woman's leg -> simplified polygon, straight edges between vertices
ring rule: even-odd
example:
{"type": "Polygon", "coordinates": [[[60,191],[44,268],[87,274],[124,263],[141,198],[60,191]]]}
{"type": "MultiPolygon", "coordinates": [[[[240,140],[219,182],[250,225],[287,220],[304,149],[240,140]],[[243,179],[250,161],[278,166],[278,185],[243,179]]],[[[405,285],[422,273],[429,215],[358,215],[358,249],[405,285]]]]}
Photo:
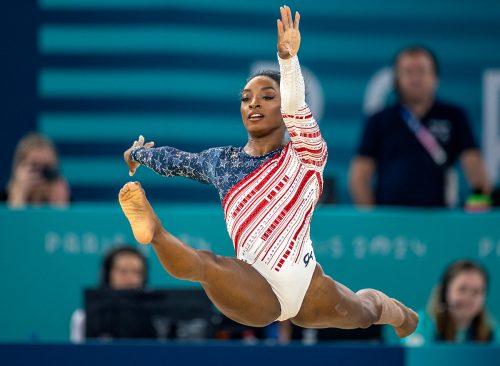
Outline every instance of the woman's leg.
{"type": "Polygon", "coordinates": [[[391,298],[379,291],[371,289],[363,289],[356,293],[325,275],[320,265],[318,264],[303,302],[301,309],[296,317],[291,321],[302,327],[319,328],[333,327],[346,329],[361,328],[366,328],[373,324],[388,324],[394,327],[399,337],[406,337],[414,331],[418,322],[418,317],[416,313],[396,300],[391,298]]]}
{"type": "Polygon", "coordinates": [[[131,225],[136,240],[143,244],[151,243],[157,255],[167,272],[177,278],[201,283],[207,294],[221,312],[235,321],[252,326],[264,326],[274,321],[279,317],[281,310],[280,305],[268,282],[251,266],[237,259],[218,256],[209,251],[197,250],[190,247],[169,233],[164,229],[149,203],[139,183],[127,183],[121,190],[119,194],[120,204],[131,225]]]}

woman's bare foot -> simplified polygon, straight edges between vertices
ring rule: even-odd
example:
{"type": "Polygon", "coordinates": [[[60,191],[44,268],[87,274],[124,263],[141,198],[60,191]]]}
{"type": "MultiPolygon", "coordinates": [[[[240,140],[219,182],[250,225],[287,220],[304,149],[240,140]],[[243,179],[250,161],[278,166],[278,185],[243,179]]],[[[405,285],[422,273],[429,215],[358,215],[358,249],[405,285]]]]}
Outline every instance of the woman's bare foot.
{"type": "Polygon", "coordinates": [[[390,299],[401,309],[405,315],[405,318],[401,326],[397,327],[394,327],[395,331],[399,338],[403,338],[408,336],[414,332],[417,326],[419,319],[418,315],[411,309],[407,307],[395,299],[390,299]]]}
{"type": "Polygon", "coordinates": [[[119,192],[119,201],[123,211],[131,226],[135,239],[142,244],[148,244],[152,242],[155,232],[160,224],[158,219],[147,199],[144,191],[139,182],[127,182],[119,192]]]}

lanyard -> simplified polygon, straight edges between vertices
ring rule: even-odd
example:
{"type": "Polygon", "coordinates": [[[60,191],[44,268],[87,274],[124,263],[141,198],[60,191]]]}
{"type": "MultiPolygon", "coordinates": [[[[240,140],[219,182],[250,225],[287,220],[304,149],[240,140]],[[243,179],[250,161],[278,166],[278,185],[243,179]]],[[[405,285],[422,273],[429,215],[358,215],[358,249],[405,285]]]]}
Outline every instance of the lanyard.
{"type": "Polygon", "coordinates": [[[414,115],[409,109],[405,107],[401,107],[401,116],[407,125],[414,134],[417,139],[429,154],[437,165],[441,166],[445,164],[447,160],[447,153],[438,142],[432,134],[414,115]]]}

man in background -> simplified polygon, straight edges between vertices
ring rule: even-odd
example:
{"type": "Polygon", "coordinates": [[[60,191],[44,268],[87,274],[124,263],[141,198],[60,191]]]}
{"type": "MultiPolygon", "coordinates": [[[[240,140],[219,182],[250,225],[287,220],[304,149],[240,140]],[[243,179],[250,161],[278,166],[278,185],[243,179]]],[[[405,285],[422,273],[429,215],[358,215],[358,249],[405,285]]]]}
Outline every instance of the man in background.
{"type": "Polygon", "coordinates": [[[446,195],[447,173],[459,159],[472,191],[482,194],[490,194],[491,188],[477,145],[474,140],[466,115],[461,108],[436,99],[439,72],[437,60],[432,52],[424,47],[409,47],[401,50],[395,58],[394,67],[395,87],[398,98],[397,103],[375,114],[368,119],[357,153],[351,164],[349,186],[354,203],[361,206],[384,205],[434,207],[447,207],[446,195]]]}

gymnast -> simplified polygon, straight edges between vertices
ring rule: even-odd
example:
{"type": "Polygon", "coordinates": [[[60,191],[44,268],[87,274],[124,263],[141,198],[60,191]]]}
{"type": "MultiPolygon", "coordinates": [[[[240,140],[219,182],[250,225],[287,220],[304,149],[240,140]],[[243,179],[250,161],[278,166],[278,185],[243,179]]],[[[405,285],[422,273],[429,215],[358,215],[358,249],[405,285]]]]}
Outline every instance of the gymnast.
{"type": "Polygon", "coordinates": [[[187,153],[168,146],[156,148],[142,136],[123,154],[131,176],[141,164],[164,176],[182,176],[215,186],[221,198],[227,228],[234,246],[235,258],[219,256],[207,250],[195,250],[174,236],[165,229],[149,203],[139,182],[129,182],[120,190],[119,201],[137,241],[142,244],[151,244],[166,271],[175,278],[199,282],[209,297],[221,312],[237,322],[251,326],[265,326],[275,321],[289,320],[299,326],[309,328],[366,328],[373,324],[390,324],[399,337],[406,337],[414,331],[418,322],[416,313],[398,301],[375,289],[364,289],[355,293],[325,274],[316,260],[310,236],[310,225],[314,208],[321,194],[323,181],[322,174],[327,160],[327,146],[305,101],[304,83],[297,55],[300,45],[299,12],[293,17],[289,7],[283,6],[277,24],[277,44],[280,72],[264,71],[249,78],[241,94],[241,116],[248,135],[248,143],[243,147],[214,147],[199,153],[187,153]]]}

